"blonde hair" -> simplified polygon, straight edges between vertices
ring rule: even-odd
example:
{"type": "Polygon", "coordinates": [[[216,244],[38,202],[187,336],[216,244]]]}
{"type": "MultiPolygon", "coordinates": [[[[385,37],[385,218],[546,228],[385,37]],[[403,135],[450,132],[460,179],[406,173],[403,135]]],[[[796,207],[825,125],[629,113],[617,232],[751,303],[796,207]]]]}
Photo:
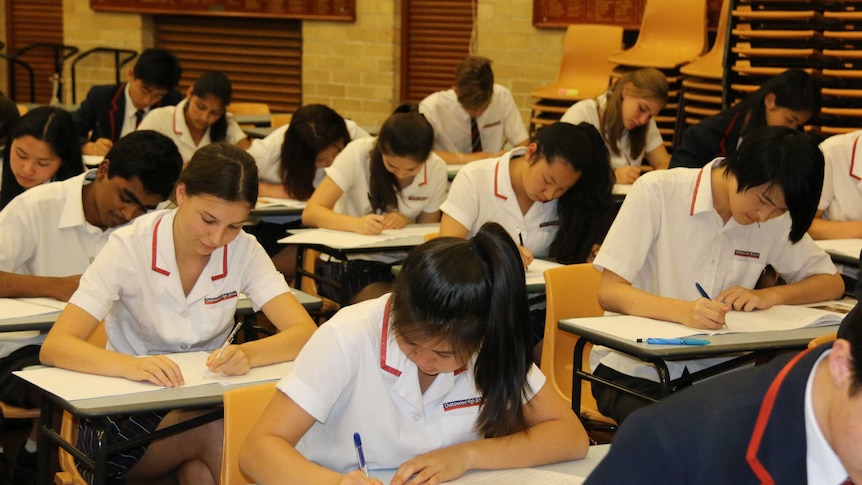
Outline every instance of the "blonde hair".
{"type": "MultiPolygon", "coordinates": [[[[625,129],[622,114],[622,105],[623,95],[658,101],[664,106],[668,100],[668,84],[665,75],[657,69],[651,68],[645,68],[628,72],[619,79],[608,94],[606,105],[601,117],[601,132],[611,153],[615,156],[621,155],[617,142],[622,136],[625,129]]],[[[646,135],[649,123],[635,128],[629,132],[630,148],[630,156],[635,159],[643,153],[646,141],[646,135]]]]}

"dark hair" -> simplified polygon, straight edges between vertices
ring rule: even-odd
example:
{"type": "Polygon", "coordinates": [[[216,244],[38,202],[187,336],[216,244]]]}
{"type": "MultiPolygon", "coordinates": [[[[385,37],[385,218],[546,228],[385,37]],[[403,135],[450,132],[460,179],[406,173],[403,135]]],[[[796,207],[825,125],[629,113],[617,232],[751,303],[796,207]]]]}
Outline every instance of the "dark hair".
{"type": "Polygon", "coordinates": [[[432,126],[418,110],[418,105],[406,103],[397,107],[383,124],[376,142],[371,152],[370,163],[369,199],[373,210],[387,212],[397,209],[398,205],[398,196],[402,193],[396,176],[386,169],[383,162],[383,154],[409,158],[418,163],[425,163],[431,152],[434,135],[432,126]]]}
{"type": "Polygon", "coordinates": [[[345,147],[351,140],[343,117],[330,107],[320,104],[311,104],[299,108],[293,115],[285,135],[281,150],[280,174],[283,184],[292,197],[299,200],[308,200],[314,191],[313,184],[316,170],[315,161],[320,152],[340,142],[345,147]]]}
{"type": "Polygon", "coordinates": [[[527,429],[522,405],[527,385],[527,374],[531,366],[531,336],[529,324],[529,308],[520,254],[508,233],[498,223],[486,223],[471,240],[447,237],[435,238],[411,251],[394,283],[391,307],[393,332],[412,342],[443,341],[450,343],[456,355],[463,358],[477,354],[474,371],[476,385],[484,398],[475,428],[486,437],[502,436],[527,429]]]}
{"type": "MultiPolygon", "coordinates": [[[[231,103],[232,93],[232,85],[229,79],[224,73],[215,71],[208,71],[200,75],[196,81],[192,89],[192,95],[203,97],[210,95],[216,96],[222,102],[224,109],[231,103]]],[[[225,110],[221,117],[210,126],[210,140],[214,143],[222,141],[226,138],[227,130],[227,111],[225,110]]],[[[186,104],[185,108],[187,111],[190,101],[186,104]]]]}
{"type": "Polygon", "coordinates": [[[782,73],[770,78],[756,91],[750,94],[740,102],[729,109],[729,113],[737,113],[747,118],[740,134],[744,136],[750,131],[767,125],[766,114],[764,99],[769,93],[775,93],[775,105],[795,111],[808,111],[813,116],[820,111],[821,95],[817,81],[802,69],[788,69],[782,73]]]}
{"type": "Polygon", "coordinates": [[[537,147],[535,161],[544,158],[548,164],[565,163],[581,174],[579,181],[561,196],[557,203],[557,213],[560,223],[550,247],[549,254],[551,259],[564,264],[584,262],[590,257],[593,245],[601,243],[611,221],[612,191],[614,180],[607,147],[597,129],[589,123],[583,122],[575,125],[564,122],[557,122],[538,131],[536,137],[537,147]]]}
{"type": "Polygon", "coordinates": [[[483,107],[490,101],[493,94],[494,76],[491,66],[491,60],[485,57],[477,56],[469,56],[456,67],[455,80],[455,86],[459,103],[466,109],[478,109],[483,107]]]}
{"type": "Polygon", "coordinates": [[[186,195],[210,195],[229,202],[247,202],[252,209],[255,205],[258,195],[258,170],[254,158],[244,150],[226,143],[214,143],[198,149],[180,175],[177,184],[185,184],[186,195]]]}
{"type": "Polygon", "coordinates": [[[178,60],[174,54],[167,50],[158,48],[150,48],[143,51],[137,61],[133,69],[133,74],[136,79],[139,79],[148,85],[169,90],[170,91],[176,87],[181,76],[182,70],[178,60]]]}
{"type": "Polygon", "coordinates": [[[808,229],[815,215],[819,201],[824,177],[824,157],[816,142],[808,135],[784,126],[773,126],[756,129],[744,137],[736,152],[725,160],[726,176],[732,174],[737,179],[739,193],[751,188],[765,184],[782,190],[792,223],[789,239],[794,243],[800,240],[808,229]]]}
{"type": "Polygon", "coordinates": [[[152,130],[137,130],[121,138],[115,142],[105,158],[109,160],[108,178],[119,176],[128,180],[138,177],[147,192],[158,195],[164,200],[168,198],[182,169],[183,161],[175,143],[165,135],[152,130]]]}
{"type": "Polygon", "coordinates": [[[844,339],[849,342],[852,359],[853,374],[849,392],[850,397],[857,395],[862,389],[862,306],[857,303],[854,307],[844,318],[841,323],[837,334],[837,338],[844,339]]]}
{"type": "Polygon", "coordinates": [[[61,164],[51,180],[61,181],[82,173],[84,169],[83,165],[80,142],[77,133],[77,129],[70,113],[59,107],[43,106],[31,110],[20,119],[10,131],[8,141],[4,151],[2,175],[2,184],[0,184],[0,210],[4,207],[16,196],[20,194],[25,190],[17,181],[11,170],[11,161],[12,147],[14,140],[24,136],[30,136],[49,145],[53,154],[60,158],[61,164]]]}
{"type": "Polygon", "coordinates": [[[5,150],[7,139],[12,129],[20,118],[20,113],[17,104],[9,98],[0,93],[0,150],[5,150]]]}
{"type": "MultiPolygon", "coordinates": [[[[664,107],[668,100],[668,83],[664,73],[653,68],[643,68],[626,73],[619,79],[608,94],[605,107],[601,119],[601,129],[607,142],[610,152],[617,156],[621,155],[618,143],[625,129],[622,113],[622,99],[624,94],[660,102],[664,107]],[[630,93],[623,93],[629,84],[630,93]]],[[[646,137],[650,124],[646,123],[629,131],[630,149],[630,158],[638,158],[644,153],[646,142],[646,137]]]]}

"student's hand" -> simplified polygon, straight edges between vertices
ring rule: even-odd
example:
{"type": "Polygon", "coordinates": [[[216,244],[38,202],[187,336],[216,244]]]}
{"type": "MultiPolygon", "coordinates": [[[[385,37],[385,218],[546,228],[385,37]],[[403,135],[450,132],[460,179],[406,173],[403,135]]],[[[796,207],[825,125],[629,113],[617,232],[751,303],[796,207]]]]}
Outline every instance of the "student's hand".
{"type": "Polygon", "coordinates": [[[369,214],[362,217],[358,218],[359,224],[354,232],[362,234],[375,235],[380,234],[384,228],[384,216],[375,214],[369,214]]]}
{"type": "Polygon", "coordinates": [[[767,291],[749,289],[738,286],[734,286],[723,291],[718,295],[718,299],[726,304],[734,310],[748,311],[752,311],[756,309],[767,309],[773,306],[775,303],[769,300],[767,291]]]}
{"type": "Polygon", "coordinates": [[[400,229],[413,222],[401,213],[397,211],[393,211],[388,213],[384,215],[383,226],[384,229],[400,229]]]}
{"type": "Polygon", "coordinates": [[[164,355],[155,355],[146,357],[134,358],[131,360],[132,366],[125,375],[128,379],[136,381],[148,381],[157,385],[168,387],[178,387],[184,385],[184,380],[179,366],[172,360],[164,355]]]}
{"type": "Polygon", "coordinates": [[[641,172],[640,167],[632,166],[627,166],[614,169],[615,176],[617,184],[632,184],[640,176],[641,172]]]}
{"type": "Polygon", "coordinates": [[[717,329],[723,326],[725,322],[725,315],[730,309],[730,307],[717,301],[704,298],[700,298],[691,303],[691,308],[690,315],[682,323],[687,326],[694,328],[709,329],[717,329]]]}
{"type": "Polygon", "coordinates": [[[70,275],[72,276],[60,277],[56,277],[52,283],[46,287],[50,290],[50,296],[58,300],[67,302],[78,288],[81,275],[70,275]]]}
{"type": "Polygon", "coordinates": [[[362,471],[358,470],[354,470],[346,475],[344,475],[338,485],[383,485],[381,481],[373,477],[366,477],[362,471]]]}
{"type": "Polygon", "coordinates": [[[520,253],[525,270],[529,267],[534,258],[531,251],[527,248],[523,246],[519,245],[517,247],[520,253]]]}
{"type": "Polygon", "coordinates": [[[211,353],[208,358],[206,364],[208,369],[214,373],[219,373],[231,376],[247,374],[250,368],[250,362],[248,356],[239,345],[229,345],[221,355],[216,358],[217,350],[211,353]]]}
{"type": "Polygon", "coordinates": [[[420,455],[402,464],[398,469],[392,480],[390,485],[411,485],[428,484],[435,485],[442,482],[453,480],[461,476],[468,470],[467,453],[460,451],[455,447],[448,447],[420,455]]]}
{"type": "Polygon", "coordinates": [[[107,154],[112,147],[113,143],[110,139],[104,138],[100,138],[93,142],[88,142],[82,145],[82,154],[87,155],[94,155],[103,156],[107,154]]]}

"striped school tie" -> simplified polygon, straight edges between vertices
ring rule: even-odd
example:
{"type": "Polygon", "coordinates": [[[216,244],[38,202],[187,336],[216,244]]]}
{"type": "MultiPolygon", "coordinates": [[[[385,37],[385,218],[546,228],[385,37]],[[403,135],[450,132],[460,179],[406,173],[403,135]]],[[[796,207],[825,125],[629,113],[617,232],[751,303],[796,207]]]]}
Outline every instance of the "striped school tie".
{"type": "Polygon", "coordinates": [[[144,110],[143,110],[138,109],[135,113],[135,117],[136,121],[135,128],[137,129],[143,119],[145,114],[144,110]]]}
{"type": "Polygon", "coordinates": [[[471,117],[470,121],[471,125],[471,134],[472,152],[474,153],[482,151],[482,145],[478,125],[476,119],[471,117]]]}

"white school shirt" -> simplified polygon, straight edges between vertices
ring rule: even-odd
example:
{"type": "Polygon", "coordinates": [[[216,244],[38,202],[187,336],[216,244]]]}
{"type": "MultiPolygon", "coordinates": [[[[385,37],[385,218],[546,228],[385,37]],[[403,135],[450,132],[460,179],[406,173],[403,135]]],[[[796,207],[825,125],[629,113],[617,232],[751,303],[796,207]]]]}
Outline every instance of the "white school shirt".
{"type": "MultiPolygon", "coordinates": [[[[137,130],[136,126],[137,120],[135,114],[139,110],[135,107],[129,92],[131,82],[127,82],[124,89],[125,107],[123,122],[121,129],[120,137],[122,137],[137,130]]],[[[150,107],[143,109],[144,117],[150,112],[150,107]]]]}
{"type": "MultiPolygon", "coordinates": [[[[694,283],[700,283],[708,294],[714,296],[734,285],[753,289],[766,264],[771,264],[784,279],[793,283],[817,274],[836,274],[836,269],[828,255],[806,234],[799,242],[792,244],[789,239],[791,220],[789,213],[760,224],[739,225],[732,217],[725,224],[715,210],[712,195],[711,170],[719,166],[724,158],[717,158],[701,169],[681,168],[650,172],[638,179],[627,196],[593,263],[600,270],[609,269],[631,283],[635,288],[664,297],[693,301],[701,297],[694,283]]],[[[655,368],[637,359],[603,349],[592,351],[591,366],[598,361],[622,373],[658,382],[655,368]]],[[[672,378],[680,377],[685,366],[691,372],[711,366],[715,359],[699,359],[695,361],[666,361],[672,378]]]]}
{"type": "Polygon", "coordinates": [[[813,383],[816,372],[821,363],[832,351],[828,350],[820,356],[810,372],[806,385],[804,397],[804,410],[806,463],[807,485],[829,485],[842,484],[848,476],[847,472],[841,461],[823,434],[814,412],[813,405],[813,383]]]}
{"type": "MultiPolygon", "coordinates": [[[[336,213],[359,217],[372,213],[369,197],[370,187],[370,153],[377,141],[377,137],[367,137],[351,141],[335,159],[332,165],[325,169],[327,175],[343,192],[333,209],[336,213]]],[[[438,210],[445,198],[448,181],[446,164],[441,158],[432,152],[424,165],[419,170],[411,184],[403,188],[398,200],[398,211],[414,222],[421,213],[432,213],[438,210]]]]}
{"type": "Polygon", "coordinates": [[[473,237],[485,222],[498,222],[518,245],[523,238],[523,245],[531,251],[536,258],[548,259],[550,246],[559,227],[556,199],[545,203],[534,202],[526,215],[522,215],[511,181],[509,167],[511,158],[523,156],[527,147],[518,147],[498,158],[492,158],[470,163],[460,170],[453,181],[447,198],[441,207],[442,211],[468,229],[467,237],[473,237]]]}
{"type": "MultiPolygon", "coordinates": [[[[638,166],[642,165],[644,155],[659,147],[663,141],[654,118],[651,117],[648,123],[644,152],[633,159],[630,154],[630,147],[631,143],[628,131],[624,130],[623,134],[617,142],[617,146],[620,151],[620,155],[615,155],[609,150],[611,166],[615,169],[627,166],[638,166]]],[[[593,99],[579,101],[568,109],[561,118],[561,121],[576,124],[583,122],[589,123],[602,133],[600,112],[604,112],[609,93],[606,92],[593,99]]]]}
{"type": "MultiPolygon", "coordinates": [[[[309,460],[343,474],[357,468],[353,434],[358,432],[362,436],[364,454],[369,469],[395,468],[415,456],[448,446],[481,438],[473,428],[478,415],[481,396],[474,382],[474,359],[454,373],[439,374],[424,393],[420,391],[417,366],[401,352],[389,327],[389,294],[344,308],[314,333],[277,387],[317,421],[297,443],[297,450],[309,460]]],[[[545,384],[545,376],[533,364],[528,374],[529,391],[524,400],[529,400],[545,384]]]]}
{"type": "MultiPolygon", "coordinates": [[[[211,128],[207,129],[199,144],[195,144],[185,120],[184,109],[188,102],[187,97],[175,106],[165,106],[154,109],[144,118],[137,130],[155,130],[171,138],[176,145],[182,157],[184,162],[188,162],[198,148],[211,144],[210,134],[211,128]]],[[[234,144],[247,137],[231,113],[226,113],[227,121],[227,129],[224,141],[230,144],[234,144]]]]}
{"type": "Polygon", "coordinates": [[[269,257],[252,236],[241,231],[233,241],[213,252],[206,266],[188,296],[184,296],[174,250],[173,223],[176,209],[156,211],[137,218],[133,223],[115,232],[94,262],[83,275],[80,285],[70,301],[97,319],[104,319],[108,338],[108,348],[129,355],[147,355],[192,351],[209,351],[219,348],[232,330],[235,310],[241,292],[248,297],[256,311],[273,298],[289,291],[283,276],[276,271],[269,257]]]}
{"type": "MultiPolygon", "coordinates": [[[[282,183],[280,172],[281,153],[285,135],[290,125],[283,125],[275,130],[263,139],[255,139],[247,151],[256,161],[259,173],[259,178],[261,182],[278,184],[282,183]]],[[[352,120],[344,120],[351,140],[361,138],[370,137],[369,133],[352,120]]],[[[317,168],[315,176],[314,187],[318,186],[325,173],[323,168],[317,168]]]]}
{"type": "MultiPolygon", "coordinates": [[[[91,170],[63,181],[44,184],[26,191],[12,199],[0,214],[0,270],[10,273],[51,277],[61,277],[82,274],[105,244],[113,228],[103,230],[87,222],[84,215],[82,196],[82,187],[95,177],[96,170],[91,170]]],[[[36,332],[14,332],[15,336],[7,333],[0,338],[0,356],[4,356],[23,346],[41,343],[45,339],[36,332]]]]}
{"type": "MultiPolygon", "coordinates": [[[[435,132],[434,150],[462,153],[472,153],[472,141],[470,116],[461,106],[453,89],[432,93],[420,102],[419,110],[431,124],[435,132]]],[[[477,119],[483,151],[493,153],[500,151],[506,142],[515,145],[528,140],[528,135],[519,111],[510,90],[499,84],[494,84],[490,105],[477,119]]]]}
{"type": "Polygon", "coordinates": [[[818,209],[824,211],[825,218],[835,221],[862,221],[862,142],[862,130],[830,137],[821,143],[820,147],[824,155],[825,161],[825,171],[822,191],[818,209]]]}

